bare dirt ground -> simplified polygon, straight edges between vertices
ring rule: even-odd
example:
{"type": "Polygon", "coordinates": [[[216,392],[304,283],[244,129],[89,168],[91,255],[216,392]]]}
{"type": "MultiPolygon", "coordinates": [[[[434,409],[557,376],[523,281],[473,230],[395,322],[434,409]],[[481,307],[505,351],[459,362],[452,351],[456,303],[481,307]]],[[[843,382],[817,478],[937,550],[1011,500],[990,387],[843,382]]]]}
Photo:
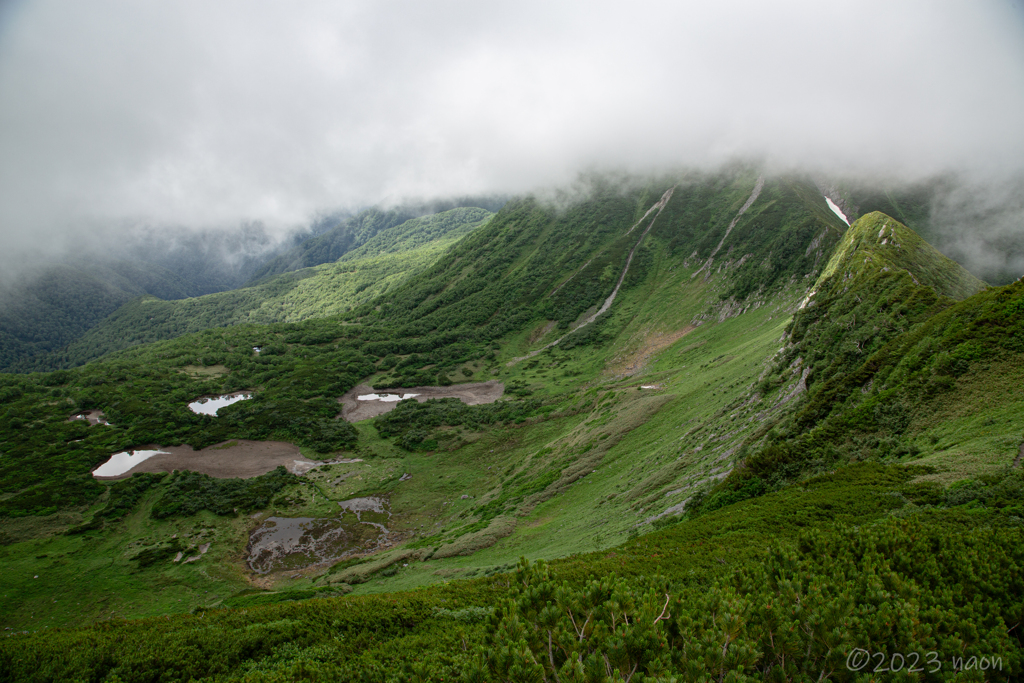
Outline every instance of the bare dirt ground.
{"type": "Polygon", "coordinates": [[[156,449],[166,452],[151,457],[125,473],[114,477],[95,477],[101,479],[113,480],[126,478],[137,472],[169,472],[175,470],[187,470],[207,474],[216,478],[248,478],[264,474],[283,464],[292,473],[304,474],[313,464],[301,454],[299,447],[286,442],[233,440],[197,451],[188,446],[164,447],[151,445],[138,447],[138,449],[156,449]]]}
{"type": "Polygon", "coordinates": [[[623,351],[610,360],[606,368],[607,373],[617,376],[628,376],[637,374],[643,371],[652,356],[670,346],[696,328],[690,324],[680,330],[666,333],[654,333],[646,330],[641,332],[640,336],[630,340],[623,351]]]}
{"type": "Polygon", "coordinates": [[[339,417],[349,422],[356,422],[390,412],[398,403],[377,400],[363,401],[357,400],[356,396],[375,393],[416,394],[415,399],[420,403],[433,398],[457,398],[468,405],[476,405],[494,402],[503,395],[504,385],[500,381],[492,380],[487,382],[475,383],[453,384],[449,386],[422,386],[385,391],[376,391],[369,385],[359,384],[337,400],[344,405],[339,417]]]}
{"type": "Polygon", "coordinates": [[[528,344],[534,344],[548,334],[554,328],[558,321],[551,320],[538,326],[531,334],[528,340],[528,344]]]}

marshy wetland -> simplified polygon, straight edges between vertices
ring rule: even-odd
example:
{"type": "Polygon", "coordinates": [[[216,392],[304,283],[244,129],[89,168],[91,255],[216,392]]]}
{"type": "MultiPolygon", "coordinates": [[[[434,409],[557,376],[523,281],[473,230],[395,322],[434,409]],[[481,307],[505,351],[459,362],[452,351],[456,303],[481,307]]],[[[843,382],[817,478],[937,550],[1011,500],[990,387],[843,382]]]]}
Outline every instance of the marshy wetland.
{"type": "Polygon", "coordinates": [[[271,516],[250,534],[246,563],[250,570],[261,575],[276,571],[298,570],[339,560],[348,556],[371,552],[379,548],[386,540],[389,531],[387,527],[391,517],[390,506],[386,498],[373,496],[338,502],[341,509],[334,517],[287,517],[271,516]]]}

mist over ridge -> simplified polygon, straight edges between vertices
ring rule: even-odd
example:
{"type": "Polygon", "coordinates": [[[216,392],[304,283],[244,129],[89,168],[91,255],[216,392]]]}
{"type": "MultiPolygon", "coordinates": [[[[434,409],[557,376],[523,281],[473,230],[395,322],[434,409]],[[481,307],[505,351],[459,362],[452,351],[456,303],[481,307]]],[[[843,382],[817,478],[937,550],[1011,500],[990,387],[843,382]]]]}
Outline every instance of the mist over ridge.
{"type": "Polygon", "coordinates": [[[189,233],[259,226],[272,244],[314,223],[316,216],[405,200],[486,193],[522,193],[571,184],[581,169],[662,172],[680,167],[711,169],[735,159],[756,159],[772,172],[802,171],[829,177],[879,178],[891,185],[956,172],[964,190],[942,204],[949,233],[964,257],[988,263],[1000,239],[963,240],[972,231],[1011,236],[1020,229],[1020,172],[1024,141],[1016,116],[1024,107],[1024,11],[1005,3],[775,3],[733,2],[709,7],[668,3],[505,3],[483,7],[470,3],[312,3],[297,12],[266,3],[139,5],[110,0],[81,8],[47,2],[21,3],[5,11],[0,56],[0,238],[6,271],[35,255],[62,254],[118,242],[119,236],[146,229],[189,233]]]}

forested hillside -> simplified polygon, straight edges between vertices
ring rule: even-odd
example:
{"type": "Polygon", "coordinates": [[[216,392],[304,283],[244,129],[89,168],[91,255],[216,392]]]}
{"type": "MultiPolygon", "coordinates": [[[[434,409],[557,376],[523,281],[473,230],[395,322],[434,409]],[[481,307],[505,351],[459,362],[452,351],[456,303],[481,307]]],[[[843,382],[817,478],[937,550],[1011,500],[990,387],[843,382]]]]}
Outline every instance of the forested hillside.
{"type": "Polygon", "coordinates": [[[62,348],[76,340],[121,306],[141,296],[150,296],[163,300],[178,300],[238,287],[249,278],[254,269],[274,253],[276,242],[259,226],[243,226],[236,230],[171,234],[167,231],[145,230],[123,236],[115,243],[106,244],[102,234],[78,248],[75,255],[59,263],[23,267],[0,282],[0,370],[19,372],[55,368],[45,357],[48,353],[62,348]]]}
{"type": "MultiPolygon", "coordinates": [[[[142,297],[126,304],[65,348],[20,366],[42,370],[72,367],[117,350],[213,328],[249,323],[266,324],[336,316],[393,288],[434,261],[450,246],[482,225],[491,214],[479,208],[462,208],[413,219],[384,230],[332,263],[270,278],[260,284],[205,296],[173,301],[162,301],[153,297],[142,297]]],[[[377,214],[369,211],[364,217],[377,214]]]]}
{"type": "MultiPolygon", "coordinates": [[[[336,313],[351,305],[351,290],[362,286],[367,293],[355,300],[361,301],[381,292],[373,287],[382,281],[393,287],[398,274],[430,262],[425,251],[408,263],[366,263],[353,284],[337,283],[338,296],[300,290],[286,302],[275,302],[275,297],[284,297],[308,272],[270,283],[273,275],[335,261],[373,238],[379,232],[412,218],[441,212],[453,205],[500,208],[505,200],[499,197],[478,197],[407,206],[389,211],[373,208],[352,216],[331,213],[316,220],[306,229],[283,241],[273,238],[261,225],[244,225],[234,230],[214,230],[180,233],[144,228],[107,247],[103,255],[91,255],[90,246],[66,262],[20,272],[0,285],[0,370],[17,372],[44,371],[78,364],[133,343],[148,342],[241,321],[274,322],[336,313]],[[175,303],[139,308],[137,299],[150,302],[174,302],[239,288],[249,281],[261,283],[254,289],[246,289],[215,304],[204,303],[183,313],[175,303]],[[117,310],[118,319],[76,344],[86,333],[117,310]],[[254,307],[265,309],[247,317],[254,307]],[[125,303],[133,308],[118,311],[125,303]]],[[[435,251],[443,247],[439,230],[451,230],[450,220],[388,249],[388,239],[376,248],[380,255],[402,251],[434,241],[435,251]]],[[[486,209],[472,208],[479,214],[487,214],[486,209]]]]}
{"type": "Polygon", "coordinates": [[[23,368],[22,363],[34,356],[58,349],[72,342],[126,302],[148,293],[168,300],[193,295],[195,286],[171,272],[159,267],[124,261],[103,264],[78,262],[47,267],[19,275],[17,279],[0,288],[0,370],[9,371],[23,368]]]}
{"type": "Polygon", "coordinates": [[[255,284],[275,275],[334,262],[349,252],[365,244],[380,232],[419,217],[465,207],[482,209],[489,212],[499,210],[506,200],[502,197],[474,197],[445,201],[438,201],[427,203],[409,203],[389,208],[371,208],[351,217],[340,220],[337,224],[320,234],[308,239],[266,264],[254,273],[250,284],[255,284]]]}
{"type": "MultiPolygon", "coordinates": [[[[533,319],[555,320],[557,329],[565,330],[588,309],[597,309],[615,287],[632,248],[640,246],[623,283],[627,288],[644,280],[653,262],[655,246],[639,239],[648,228],[671,257],[700,274],[703,283],[726,270],[729,284],[717,299],[742,307],[748,299],[771,297],[795,277],[805,277],[838,238],[844,226],[812,186],[793,179],[768,182],[762,190],[754,174],[655,182],[641,190],[619,193],[610,188],[597,188],[592,199],[561,210],[529,198],[510,203],[490,224],[397,291],[353,312],[352,317],[376,328],[395,328],[402,339],[464,332],[485,340],[499,337],[533,319]],[[659,213],[645,216],[647,210],[672,187],[671,199],[659,213]],[[756,186],[760,199],[732,225],[733,220],[756,186]]],[[[393,342],[397,353],[404,342],[393,342]]]]}

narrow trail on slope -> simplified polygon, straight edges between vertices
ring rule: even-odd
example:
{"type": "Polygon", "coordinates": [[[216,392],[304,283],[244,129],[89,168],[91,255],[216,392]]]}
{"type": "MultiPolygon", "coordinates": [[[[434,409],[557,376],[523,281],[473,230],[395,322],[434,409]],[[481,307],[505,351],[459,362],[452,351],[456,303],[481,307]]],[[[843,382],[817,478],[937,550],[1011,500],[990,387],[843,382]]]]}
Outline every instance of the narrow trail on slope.
{"type": "Polygon", "coordinates": [[[549,292],[548,298],[552,297],[556,293],[565,285],[574,279],[576,275],[584,270],[593,260],[592,257],[568,278],[560,284],[550,293],[549,292]]]}
{"type": "Polygon", "coordinates": [[[734,227],[742,215],[746,212],[759,196],[764,186],[764,176],[760,175],[750,196],[741,208],[729,225],[724,236],[700,269],[691,275],[691,280],[707,268],[710,275],[710,268],[713,262],[715,256],[722,247],[734,227]]]}
{"type": "Polygon", "coordinates": [[[636,251],[653,226],[662,211],[672,196],[675,186],[666,191],[658,202],[653,205],[636,224],[634,224],[626,234],[627,236],[657,208],[657,213],[640,236],[628,255],[627,260],[614,289],[604,302],[600,309],[566,334],[552,342],[522,357],[515,357],[505,365],[510,367],[521,361],[534,357],[545,350],[558,344],[570,335],[595,321],[598,317],[609,309],[614,301],[623,283],[636,251]]]}

